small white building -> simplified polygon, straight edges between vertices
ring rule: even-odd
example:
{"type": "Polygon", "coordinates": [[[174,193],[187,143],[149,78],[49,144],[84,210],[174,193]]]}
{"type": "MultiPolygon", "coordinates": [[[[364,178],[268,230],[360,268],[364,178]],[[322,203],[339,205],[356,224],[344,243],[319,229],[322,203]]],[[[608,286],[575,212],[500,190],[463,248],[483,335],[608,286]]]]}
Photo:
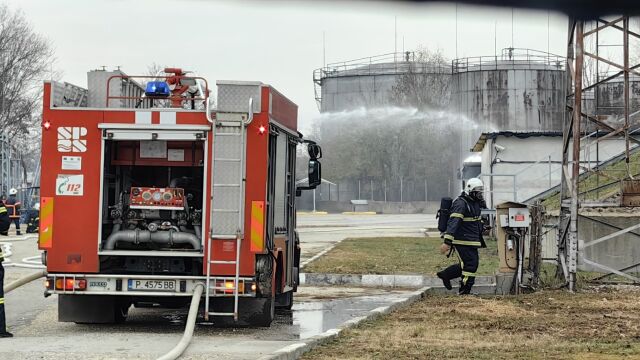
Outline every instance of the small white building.
{"type": "MultiPolygon", "coordinates": [[[[497,204],[507,201],[522,202],[550,188],[558,185],[561,180],[562,144],[562,132],[542,132],[538,131],[526,132],[501,131],[482,133],[471,151],[481,154],[481,178],[485,184],[487,205],[491,209],[497,204]]],[[[622,153],[625,147],[624,139],[618,138],[612,138],[596,143],[594,135],[583,138],[581,161],[583,167],[593,167],[622,153]]],[[[572,148],[572,140],[568,147],[572,148]]]]}

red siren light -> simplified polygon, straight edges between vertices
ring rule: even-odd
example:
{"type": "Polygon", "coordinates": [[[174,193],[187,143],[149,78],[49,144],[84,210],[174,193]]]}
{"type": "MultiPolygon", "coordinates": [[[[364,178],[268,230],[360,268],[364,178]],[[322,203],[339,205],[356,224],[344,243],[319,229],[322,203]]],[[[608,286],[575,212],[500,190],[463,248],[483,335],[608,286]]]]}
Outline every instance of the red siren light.
{"type": "Polygon", "coordinates": [[[42,125],[43,126],[45,130],[49,130],[51,126],[51,125],[50,121],[46,120],[45,120],[42,125]]]}
{"type": "Polygon", "coordinates": [[[266,131],[266,129],[264,125],[260,125],[259,129],[258,130],[261,135],[265,133],[266,131]]]}

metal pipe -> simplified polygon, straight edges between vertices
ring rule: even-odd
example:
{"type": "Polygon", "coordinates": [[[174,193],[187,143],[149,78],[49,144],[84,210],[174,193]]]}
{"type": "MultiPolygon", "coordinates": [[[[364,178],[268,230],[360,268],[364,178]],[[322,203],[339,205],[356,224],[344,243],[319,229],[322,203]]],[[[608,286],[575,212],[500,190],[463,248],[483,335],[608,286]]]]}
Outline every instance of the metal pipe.
{"type": "Polygon", "coordinates": [[[114,250],[115,245],[118,241],[122,241],[130,243],[142,243],[157,242],[166,243],[191,244],[194,250],[201,250],[201,245],[199,239],[195,234],[180,232],[169,231],[153,232],[153,233],[147,230],[139,230],[126,230],[120,231],[109,236],[106,241],[104,247],[105,250],[114,250]]]}
{"type": "Polygon", "coordinates": [[[46,270],[43,270],[36,272],[17,280],[6,285],[5,285],[3,289],[5,294],[10,292],[15,289],[39,278],[43,277],[47,275],[47,271],[46,270]]]}
{"type": "MultiPolygon", "coordinates": [[[[192,338],[198,311],[200,301],[204,288],[204,284],[200,283],[195,287],[189,310],[184,333],[181,339],[177,345],[164,355],[160,356],[157,360],[173,360],[178,358],[186,349],[192,338]]],[[[204,310],[208,312],[208,309],[204,310]]]]}

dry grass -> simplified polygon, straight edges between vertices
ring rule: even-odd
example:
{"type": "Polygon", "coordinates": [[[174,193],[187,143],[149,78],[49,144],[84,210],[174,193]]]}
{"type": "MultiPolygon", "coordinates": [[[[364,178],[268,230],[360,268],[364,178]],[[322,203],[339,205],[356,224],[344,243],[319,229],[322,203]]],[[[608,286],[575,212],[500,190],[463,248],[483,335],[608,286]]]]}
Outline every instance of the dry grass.
{"type": "MultiPolygon", "coordinates": [[[[441,238],[399,237],[384,237],[380,238],[357,238],[347,239],[343,241],[325,255],[307,265],[304,272],[325,273],[356,274],[424,274],[431,275],[452,263],[457,262],[457,256],[447,258],[439,253],[439,248],[442,242],[441,238]]],[[[496,242],[492,240],[486,240],[488,248],[480,249],[480,266],[478,270],[478,275],[493,275],[499,265],[497,254],[496,242]]]]}
{"type": "Polygon", "coordinates": [[[380,319],[367,322],[344,332],[338,339],[303,356],[307,360],[342,359],[566,359],[640,359],[640,297],[638,292],[622,291],[586,292],[573,294],[562,291],[542,291],[529,295],[484,298],[472,297],[430,296],[409,308],[395,312],[380,319]]]}

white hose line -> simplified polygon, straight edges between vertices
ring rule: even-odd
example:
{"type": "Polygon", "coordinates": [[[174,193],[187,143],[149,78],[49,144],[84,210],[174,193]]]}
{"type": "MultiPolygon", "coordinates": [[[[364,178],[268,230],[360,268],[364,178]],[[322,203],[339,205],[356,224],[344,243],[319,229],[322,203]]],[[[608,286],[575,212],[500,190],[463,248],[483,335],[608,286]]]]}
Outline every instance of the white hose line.
{"type": "Polygon", "coordinates": [[[194,291],[189,310],[184,333],[179,343],[167,353],[158,358],[157,360],[175,360],[185,351],[192,338],[193,333],[198,313],[199,305],[204,288],[204,284],[197,284],[194,291]]]}
{"type": "Polygon", "coordinates": [[[8,293],[13,290],[30,282],[42,277],[46,276],[47,274],[46,270],[42,270],[31,274],[27,276],[17,280],[4,286],[4,294],[8,293]]]}

